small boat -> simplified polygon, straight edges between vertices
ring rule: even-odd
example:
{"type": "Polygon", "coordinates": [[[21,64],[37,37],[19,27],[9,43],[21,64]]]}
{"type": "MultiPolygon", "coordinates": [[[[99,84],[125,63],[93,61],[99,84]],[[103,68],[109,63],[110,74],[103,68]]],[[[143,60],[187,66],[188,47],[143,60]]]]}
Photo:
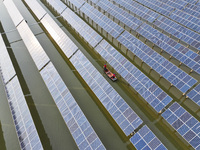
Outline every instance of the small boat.
{"type": "MultiPolygon", "coordinates": [[[[105,71],[104,72],[112,81],[116,81],[117,79],[116,75],[115,77],[113,77],[113,73],[107,68],[103,70],[105,71]]],[[[104,67],[103,66],[103,68],[104,68],[104,67]]]]}

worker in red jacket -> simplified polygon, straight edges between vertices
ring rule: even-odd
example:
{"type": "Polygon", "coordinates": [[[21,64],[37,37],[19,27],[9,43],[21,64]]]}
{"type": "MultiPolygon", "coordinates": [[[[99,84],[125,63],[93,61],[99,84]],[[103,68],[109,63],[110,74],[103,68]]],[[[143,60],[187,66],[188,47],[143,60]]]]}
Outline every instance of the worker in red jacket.
{"type": "Polygon", "coordinates": [[[106,64],[104,64],[104,71],[107,71],[106,64]]]}
{"type": "Polygon", "coordinates": [[[114,74],[116,73],[113,73],[113,77],[114,79],[116,75],[114,74]]]}

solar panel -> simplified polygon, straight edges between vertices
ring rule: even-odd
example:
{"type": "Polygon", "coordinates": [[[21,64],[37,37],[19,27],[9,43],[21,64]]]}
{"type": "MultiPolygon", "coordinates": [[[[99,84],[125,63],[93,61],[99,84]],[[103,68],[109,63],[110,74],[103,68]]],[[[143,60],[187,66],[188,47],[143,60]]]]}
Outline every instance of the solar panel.
{"type": "Polygon", "coordinates": [[[45,67],[45,68],[40,71],[40,73],[44,81],[54,100],[66,124],[76,143],[80,150],[81,149],[105,149],[105,148],[90,124],[80,108],[73,97],[63,81],[59,75],[57,71],[51,62],[45,67]]]}
{"type": "Polygon", "coordinates": [[[3,0],[5,7],[6,5],[7,10],[12,18],[14,25],[17,26],[23,19],[22,15],[20,13],[12,0],[5,0],[4,2],[3,0]]]}
{"type": "Polygon", "coordinates": [[[185,47],[181,44],[170,38],[152,27],[145,23],[144,22],[137,30],[137,32],[158,46],[166,52],[184,64],[193,70],[200,74],[200,56],[196,53],[189,49],[185,47]]]}
{"type": "Polygon", "coordinates": [[[8,101],[11,112],[12,118],[13,116],[13,121],[15,125],[16,131],[21,149],[33,149],[42,150],[43,148],[38,134],[31,115],[27,104],[25,99],[17,77],[16,76],[6,85],[5,89],[6,89],[8,101]]]}
{"type": "Polygon", "coordinates": [[[112,36],[115,38],[119,36],[124,30],[124,29],[114,22],[110,20],[107,16],[104,15],[96,9],[90,5],[86,3],[81,7],[80,11],[84,13],[86,15],[102,28],[112,36]]]}
{"type": "Polygon", "coordinates": [[[167,150],[167,149],[161,142],[147,126],[146,125],[144,126],[135,134],[130,138],[130,142],[134,145],[136,149],[141,150],[141,149],[146,150],[152,150],[150,149],[155,150],[153,149],[160,150],[167,150]]]}
{"type": "Polygon", "coordinates": [[[25,21],[23,21],[17,28],[18,31],[31,56],[33,59],[38,69],[39,70],[47,64],[50,60],[49,58],[40,44],[35,36],[32,32],[29,27],[25,21]]]}
{"type": "Polygon", "coordinates": [[[83,0],[65,0],[65,2],[68,2],[69,4],[69,2],[75,6],[78,8],[76,9],[80,9],[80,7],[86,2],[83,0]]]}
{"type": "Polygon", "coordinates": [[[148,7],[164,15],[168,16],[174,9],[174,8],[157,0],[135,0],[138,2],[146,6],[147,7],[148,7]]]}
{"type": "Polygon", "coordinates": [[[34,13],[39,20],[43,17],[45,17],[43,16],[47,13],[46,12],[43,8],[37,1],[33,0],[23,0],[27,3],[30,3],[32,5],[29,5],[30,8],[34,13]]]}
{"type": "Polygon", "coordinates": [[[146,7],[145,7],[142,5],[138,3],[131,0],[123,0],[125,1],[117,0],[112,1],[120,5],[121,6],[122,6],[127,10],[128,10],[133,13],[136,14],[146,20],[147,20],[152,23],[159,15],[159,14],[146,7]]]}
{"type": "Polygon", "coordinates": [[[118,125],[121,129],[127,136],[134,131],[137,127],[143,123],[143,122],[140,118],[130,107],[123,99],[114,89],[107,81],[97,70],[91,63],[84,55],[79,49],[70,59],[71,62],[84,80],[88,85],[100,101],[102,104],[113,118],[118,125]]]}
{"type": "Polygon", "coordinates": [[[162,116],[174,129],[175,130],[195,149],[200,149],[200,122],[189,113],[182,107],[177,103],[175,102],[164,112],[163,112],[162,116]]]}
{"type": "Polygon", "coordinates": [[[188,97],[193,101],[200,106],[200,84],[198,84],[194,89],[187,94],[188,97]]]}
{"type": "Polygon", "coordinates": [[[138,69],[129,61],[113,47],[107,42],[104,39],[95,49],[117,72],[137,91],[157,112],[163,111],[161,110],[172,101],[172,98],[169,96],[161,89],[151,80],[138,69]]]}
{"type": "Polygon", "coordinates": [[[155,25],[167,32],[181,40],[185,42],[193,47],[194,47],[199,50],[200,50],[200,35],[189,29],[163,16],[161,16],[154,22],[154,26],[155,25]]]}
{"type": "Polygon", "coordinates": [[[180,0],[169,0],[165,1],[159,0],[161,1],[172,7],[182,10],[188,3],[184,1],[180,0]]]}
{"type": "Polygon", "coordinates": [[[200,33],[200,19],[194,16],[180,10],[175,10],[175,11],[171,13],[169,17],[173,20],[193,30],[199,33],[200,33]]]}
{"type": "Polygon", "coordinates": [[[68,58],[75,52],[78,48],[72,41],[65,33],[56,23],[50,16],[51,15],[46,14],[41,20],[41,22],[48,32],[52,37],[54,40],[63,51],[68,58]]]}
{"type": "Polygon", "coordinates": [[[0,34],[0,71],[2,74],[2,79],[4,83],[7,83],[16,73],[14,68],[12,64],[12,62],[9,55],[4,42],[2,37],[0,34]]]}
{"type": "Polygon", "coordinates": [[[189,15],[194,15],[195,17],[200,18],[200,11],[199,13],[200,7],[192,4],[188,4],[183,10],[185,12],[191,14],[189,15]]]}
{"type": "Polygon", "coordinates": [[[198,80],[196,80],[174,65],[162,56],[160,55],[135,37],[131,34],[126,31],[125,30],[117,39],[118,41],[128,49],[142,60],[167,80],[171,83],[178,89],[182,92],[184,93],[190,89],[197,81],[198,80]]]}
{"type": "Polygon", "coordinates": [[[127,12],[120,8],[114,5],[110,2],[107,0],[102,0],[95,4],[98,6],[102,9],[108,13],[113,16],[121,22],[125,24],[125,25],[129,27],[133,30],[137,29],[142,23],[142,21],[134,17],[127,12]]]}
{"type": "Polygon", "coordinates": [[[58,13],[62,13],[67,7],[64,3],[63,5],[63,2],[59,0],[47,0],[47,1],[50,5],[54,6],[54,8],[58,13]]]}

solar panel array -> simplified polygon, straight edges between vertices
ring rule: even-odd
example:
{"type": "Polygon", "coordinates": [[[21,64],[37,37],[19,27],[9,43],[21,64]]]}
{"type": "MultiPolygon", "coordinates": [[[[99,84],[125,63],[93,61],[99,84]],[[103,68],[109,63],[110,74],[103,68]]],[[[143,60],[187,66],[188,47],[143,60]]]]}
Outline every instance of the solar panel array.
{"type": "Polygon", "coordinates": [[[133,13],[136,14],[146,20],[152,23],[159,15],[159,14],[140,4],[134,1],[130,0],[123,0],[125,1],[118,0],[114,0],[112,1],[118,4],[133,13]]]}
{"type": "Polygon", "coordinates": [[[66,9],[61,15],[76,31],[77,32],[93,47],[97,45],[102,39],[102,37],[87,24],[81,19],[72,11],[70,9],[66,9]]]}
{"type": "Polygon", "coordinates": [[[200,22],[199,18],[196,17],[185,12],[178,10],[176,10],[172,13],[171,13],[169,17],[173,20],[191,29],[192,29],[197,32],[200,33],[200,22]]]}
{"type": "Polygon", "coordinates": [[[87,3],[85,3],[80,9],[80,11],[84,13],[86,15],[102,28],[112,36],[115,38],[119,36],[124,30],[124,29],[117,24],[112,21],[107,17],[100,12],[96,9],[87,3]]]}
{"type": "Polygon", "coordinates": [[[195,149],[200,149],[200,122],[189,113],[182,107],[179,104],[175,102],[164,112],[163,111],[162,117],[178,132],[187,142],[191,144],[191,146],[195,149]]]}
{"type": "Polygon", "coordinates": [[[171,83],[178,89],[182,92],[184,93],[190,89],[197,81],[173,64],[146,45],[131,34],[126,31],[125,31],[118,37],[118,41],[128,49],[142,60],[151,67],[162,76],[171,83]]]}
{"type": "Polygon", "coordinates": [[[5,45],[3,39],[1,35],[0,38],[0,71],[2,74],[2,79],[4,83],[7,83],[11,78],[15,76],[16,73],[12,64],[12,62],[10,58],[5,45]]]}
{"type": "MultiPolygon", "coordinates": [[[[57,71],[51,62],[49,62],[45,64],[44,63],[40,72],[40,73],[46,85],[56,104],[59,110],[75,141],[77,145],[80,149],[106,149],[103,145],[95,132],[85,116],[78,105],[73,97],[67,88],[65,84],[59,75],[57,71]]],[[[25,22],[22,22],[17,28],[34,61],[36,65],[42,63],[40,63],[44,58],[49,60],[49,59],[44,50],[39,44],[39,43],[36,38],[33,34],[28,26],[25,22]],[[39,50],[39,51],[36,50],[37,53],[33,52],[33,51],[32,47],[39,50]],[[38,46],[35,46],[31,45],[31,43],[33,43],[38,46]]],[[[66,44],[71,44],[69,38],[64,38],[66,44]]],[[[49,22],[49,24],[54,25],[56,25],[52,30],[56,29],[57,25],[56,23],[52,21],[53,22],[49,22]]],[[[74,48],[75,43],[72,43],[73,45],[68,45],[69,49],[70,47],[74,48]]],[[[57,40],[61,38],[56,36],[57,40]]],[[[52,31],[49,33],[53,33],[56,31],[52,31]]],[[[64,34],[60,34],[58,35],[62,35],[64,34]]]]}
{"type": "Polygon", "coordinates": [[[160,150],[167,150],[167,149],[161,142],[147,126],[146,125],[144,126],[135,134],[130,138],[130,142],[134,145],[136,149],[141,150],[155,150],[153,149],[160,150]]]}
{"type": "Polygon", "coordinates": [[[120,8],[116,6],[107,0],[102,0],[95,4],[98,6],[102,9],[108,13],[113,16],[121,22],[125,24],[125,25],[129,27],[133,30],[136,30],[142,23],[142,21],[134,17],[127,12],[120,8]]]}
{"type": "Polygon", "coordinates": [[[200,12],[199,11],[200,7],[192,4],[188,4],[183,10],[184,12],[189,13],[189,14],[194,16],[198,18],[200,18],[200,12]]]}
{"type": "Polygon", "coordinates": [[[199,50],[200,50],[200,35],[189,29],[169,19],[163,16],[161,16],[154,22],[154,26],[155,25],[167,32],[179,39],[196,48],[199,50]]]}
{"type": "Polygon", "coordinates": [[[187,66],[195,71],[200,74],[200,55],[185,47],[179,43],[165,35],[147,24],[143,23],[137,30],[137,32],[161,48],[175,58],[187,66]]]}
{"type": "Polygon", "coordinates": [[[174,9],[174,8],[168,5],[156,0],[135,0],[138,2],[149,8],[150,8],[164,15],[168,16],[174,9]]]}
{"type": "Polygon", "coordinates": [[[158,112],[162,111],[162,109],[172,101],[172,98],[170,97],[152,81],[138,69],[129,61],[113,47],[107,42],[104,40],[94,49],[117,71],[136,91],[158,112]]]}
{"type": "Polygon", "coordinates": [[[23,93],[18,79],[12,63],[10,58],[3,40],[2,36],[0,36],[0,68],[1,77],[4,81],[5,91],[7,95],[8,102],[15,127],[17,135],[21,149],[43,149],[42,146],[40,139],[35,126],[31,115],[23,93]]]}
{"type": "Polygon", "coordinates": [[[130,107],[123,99],[114,89],[98,71],[84,55],[79,49],[70,59],[71,62],[84,80],[88,85],[100,101],[102,104],[113,118],[118,125],[127,136],[143,123],[143,122],[140,118],[130,107]]]}
{"type": "Polygon", "coordinates": [[[8,101],[13,119],[15,126],[21,149],[25,149],[42,150],[43,148],[38,134],[31,115],[29,109],[29,108],[24,97],[19,81],[17,77],[15,77],[6,85],[7,95],[8,101]]]}
{"type": "Polygon", "coordinates": [[[182,10],[188,3],[184,1],[180,0],[165,0],[167,1],[163,0],[158,0],[172,7],[182,10]]]}
{"type": "Polygon", "coordinates": [[[190,99],[200,106],[200,84],[198,84],[195,88],[190,91],[187,95],[190,99]]]}
{"type": "Polygon", "coordinates": [[[90,124],[87,119],[78,105],[70,92],[56,70],[52,63],[49,63],[44,69],[40,71],[40,73],[56,104],[60,112],[76,143],[80,150],[81,149],[105,149],[105,148],[90,124]]]}

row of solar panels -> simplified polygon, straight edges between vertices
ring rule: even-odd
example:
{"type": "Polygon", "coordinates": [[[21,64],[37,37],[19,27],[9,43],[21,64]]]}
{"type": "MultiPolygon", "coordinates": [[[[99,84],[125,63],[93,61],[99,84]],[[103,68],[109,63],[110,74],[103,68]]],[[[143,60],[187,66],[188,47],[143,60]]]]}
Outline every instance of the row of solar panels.
{"type": "Polygon", "coordinates": [[[38,150],[43,149],[41,142],[34,123],[25,98],[21,87],[17,76],[11,60],[3,40],[2,36],[0,36],[0,69],[1,77],[3,81],[5,87],[5,91],[7,96],[8,102],[13,120],[15,127],[16,132],[21,149],[33,149],[38,150]]]}
{"type": "Polygon", "coordinates": [[[162,33],[155,29],[145,23],[142,24],[142,21],[139,20],[135,18],[133,20],[133,17],[129,14],[116,6],[110,2],[106,0],[105,0],[98,2],[96,5],[100,7],[104,10],[110,14],[115,17],[122,22],[127,26],[134,30],[137,29],[136,32],[142,35],[146,38],[150,40],[152,42],[157,45],[168,53],[173,56],[181,62],[183,63],[190,68],[194,70],[198,73],[200,74],[200,64],[199,66],[200,60],[200,56],[194,52],[190,50],[174,40],[168,37],[162,33]],[[130,19],[138,25],[136,26],[128,20],[130,19]],[[188,57],[189,55],[189,59],[188,57]]]}
{"type": "MultiPolygon", "coordinates": [[[[200,50],[200,44],[199,42],[200,36],[199,34],[194,32],[193,30],[189,29],[183,25],[178,24],[175,20],[168,19],[168,18],[154,11],[153,11],[147,7],[142,5],[141,4],[131,0],[122,1],[118,0],[113,0],[115,1],[111,1],[111,2],[116,4],[132,13],[137,15],[137,16],[142,18],[153,24],[163,30],[169,33],[188,44],[197,49],[200,50]]],[[[189,6],[188,4],[186,7],[189,6]]],[[[193,4],[192,6],[194,7],[193,4]]],[[[197,7],[196,9],[198,9],[197,7]]]]}
{"type": "MultiPolygon", "coordinates": [[[[20,35],[35,63],[43,79],[59,110],[77,145],[81,149],[105,149],[105,148],[95,132],[73,97],[63,81],[54,66],[50,61],[44,50],[34,35],[25,21],[16,7],[12,0],[5,0],[4,3],[14,23],[18,22],[16,27],[20,35]]],[[[46,26],[50,23],[49,21],[56,26],[55,29],[59,27],[57,25],[54,21],[50,20],[51,18],[40,5],[37,1],[28,1],[27,4],[31,4],[34,8],[40,8],[44,14],[42,15],[44,19],[40,21],[46,26]]],[[[60,34],[55,36],[56,39],[62,37],[66,43],[68,47],[62,47],[72,51],[78,49],[72,42],[64,33],[60,32],[60,34]]],[[[22,149],[29,146],[27,142],[20,146],[22,149]]],[[[55,32],[53,28],[52,33],[59,33],[59,31],[55,32]]],[[[12,103],[13,107],[17,107],[17,105],[12,103]]],[[[10,85],[7,89],[11,89],[10,85]]],[[[33,145],[30,149],[34,149],[33,145]]],[[[32,127],[29,132],[32,132],[32,127]]],[[[41,147],[36,147],[37,150],[41,147]]],[[[28,119],[31,118],[29,115],[28,119]]],[[[21,101],[19,100],[19,101],[21,105],[21,101]]],[[[33,135],[28,135],[31,137],[33,135]]],[[[23,140],[22,138],[18,140],[23,140]]],[[[39,136],[38,139],[39,141],[39,136]]]]}
{"type": "MultiPolygon", "coordinates": [[[[116,65],[115,71],[117,67],[121,72],[119,71],[123,78],[127,79],[127,82],[133,80],[134,83],[134,78],[131,78],[131,74],[127,74],[128,70],[132,71],[131,67],[135,67],[130,63],[118,52],[110,45],[104,40],[103,39],[95,48],[95,49],[104,59],[108,61],[110,65],[114,67],[116,65]],[[127,70],[122,69],[123,67],[121,66],[127,66],[127,70]],[[122,65],[121,65],[117,65],[120,64],[121,61],[122,65]]],[[[156,138],[153,140],[154,136],[152,132],[148,133],[147,128],[145,125],[142,129],[131,138],[131,141],[137,149],[148,148],[146,149],[150,148],[154,149],[156,146],[155,142],[156,143],[158,147],[159,143],[156,138]],[[145,133],[141,133],[144,132],[145,130],[145,133]],[[144,146],[147,145],[146,147],[144,146]]],[[[148,79],[143,75],[141,75],[137,73],[137,78],[139,75],[139,81],[142,81],[143,84],[146,83],[146,86],[150,86],[153,91],[155,90],[158,95],[156,95],[159,99],[160,100],[167,99],[163,101],[166,105],[171,101],[169,97],[164,93],[160,94],[159,92],[160,90],[156,86],[156,85],[152,86],[152,81],[148,81],[148,79]]],[[[86,59],[80,51],[79,51],[70,59],[75,66],[77,66],[76,68],[85,79],[85,81],[92,85],[93,84],[89,82],[88,76],[87,78],[88,72],[83,69],[84,65],[82,66],[79,62],[79,58],[83,57],[85,61],[86,59]],[[75,56],[78,55],[77,57],[75,56]]],[[[78,30],[76,26],[80,26],[83,24],[85,28],[85,22],[78,18],[76,14],[72,12],[70,12],[71,18],[65,20],[76,30],[78,30]]],[[[196,139],[189,143],[195,148],[197,147],[194,145],[199,145],[198,141],[196,140],[198,137],[197,135],[196,139]]],[[[84,37],[83,33],[87,33],[83,31],[79,34],[83,37],[84,37]]],[[[51,3],[51,1],[49,0],[50,5],[56,9],[51,3]]],[[[87,63],[82,60],[81,62],[84,64],[89,64],[87,63]]],[[[69,17],[63,17],[65,16],[62,14],[60,15],[64,18],[68,18],[69,17]]],[[[85,40],[89,43],[91,42],[86,39],[85,40]]],[[[93,87],[95,93],[96,87],[93,87]]],[[[174,103],[169,109],[174,105],[177,103],[174,103]]],[[[93,34],[95,32],[89,31],[93,34]]],[[[155,107],[158,103],[155,105],[156,102],[154,102],[155,107]]],[[[190,115],[194,120],[195,118],[190,115]]],[[[196,126],[197,130],[199,126],[196,126]]],[[[198,134],[200,132],[196,132],[198,136],[198,134]]],[[[90,68],[86,66],[86,68],[90,68]]],[[[162,147],[163,145],[159,146],[162,147]]],[[[84,28],[81,29],[84,30],[84,28]]],[[[88,31],[87,34],[89,34],[88,31]]]]}
{"type": "MultiPolygon", "coordinates": [[[[122,33],[123,29],[118,25],[110,20],[106,22],[109,25],[103,24],[101,22],[101,18],[108,18],[97,10],[90,5],[85,3],[80,9],[80,11],[81,11],[89,17],[97,24],[100,26],[106,31],[111,34],[114,38],[118,36],[117,41],[124,46],[135,55],[147,64],[167,80],[171,83],[178,89],[182,92],[184,93],[188,91],[197,81],[196,80],[174,65],[162,56],[161,56],[156,52],[142,42],[126,31],[122,33]],[[111,26],[110,21],[111,22],[116,25],[111,25],[115,27],[120,28],[119,32],[114,34],[111,30],[109,30],[108,26],[111,26]],[[98,21],[93,19],[98,17],[98,21]]],[[[199,71],[198,64],[195,64],[195,60],[193,64],[193,68],[197,68],[199,71]]],[[[197,58],[198,60],[198,56],[196,56],[197,58]]]]}

